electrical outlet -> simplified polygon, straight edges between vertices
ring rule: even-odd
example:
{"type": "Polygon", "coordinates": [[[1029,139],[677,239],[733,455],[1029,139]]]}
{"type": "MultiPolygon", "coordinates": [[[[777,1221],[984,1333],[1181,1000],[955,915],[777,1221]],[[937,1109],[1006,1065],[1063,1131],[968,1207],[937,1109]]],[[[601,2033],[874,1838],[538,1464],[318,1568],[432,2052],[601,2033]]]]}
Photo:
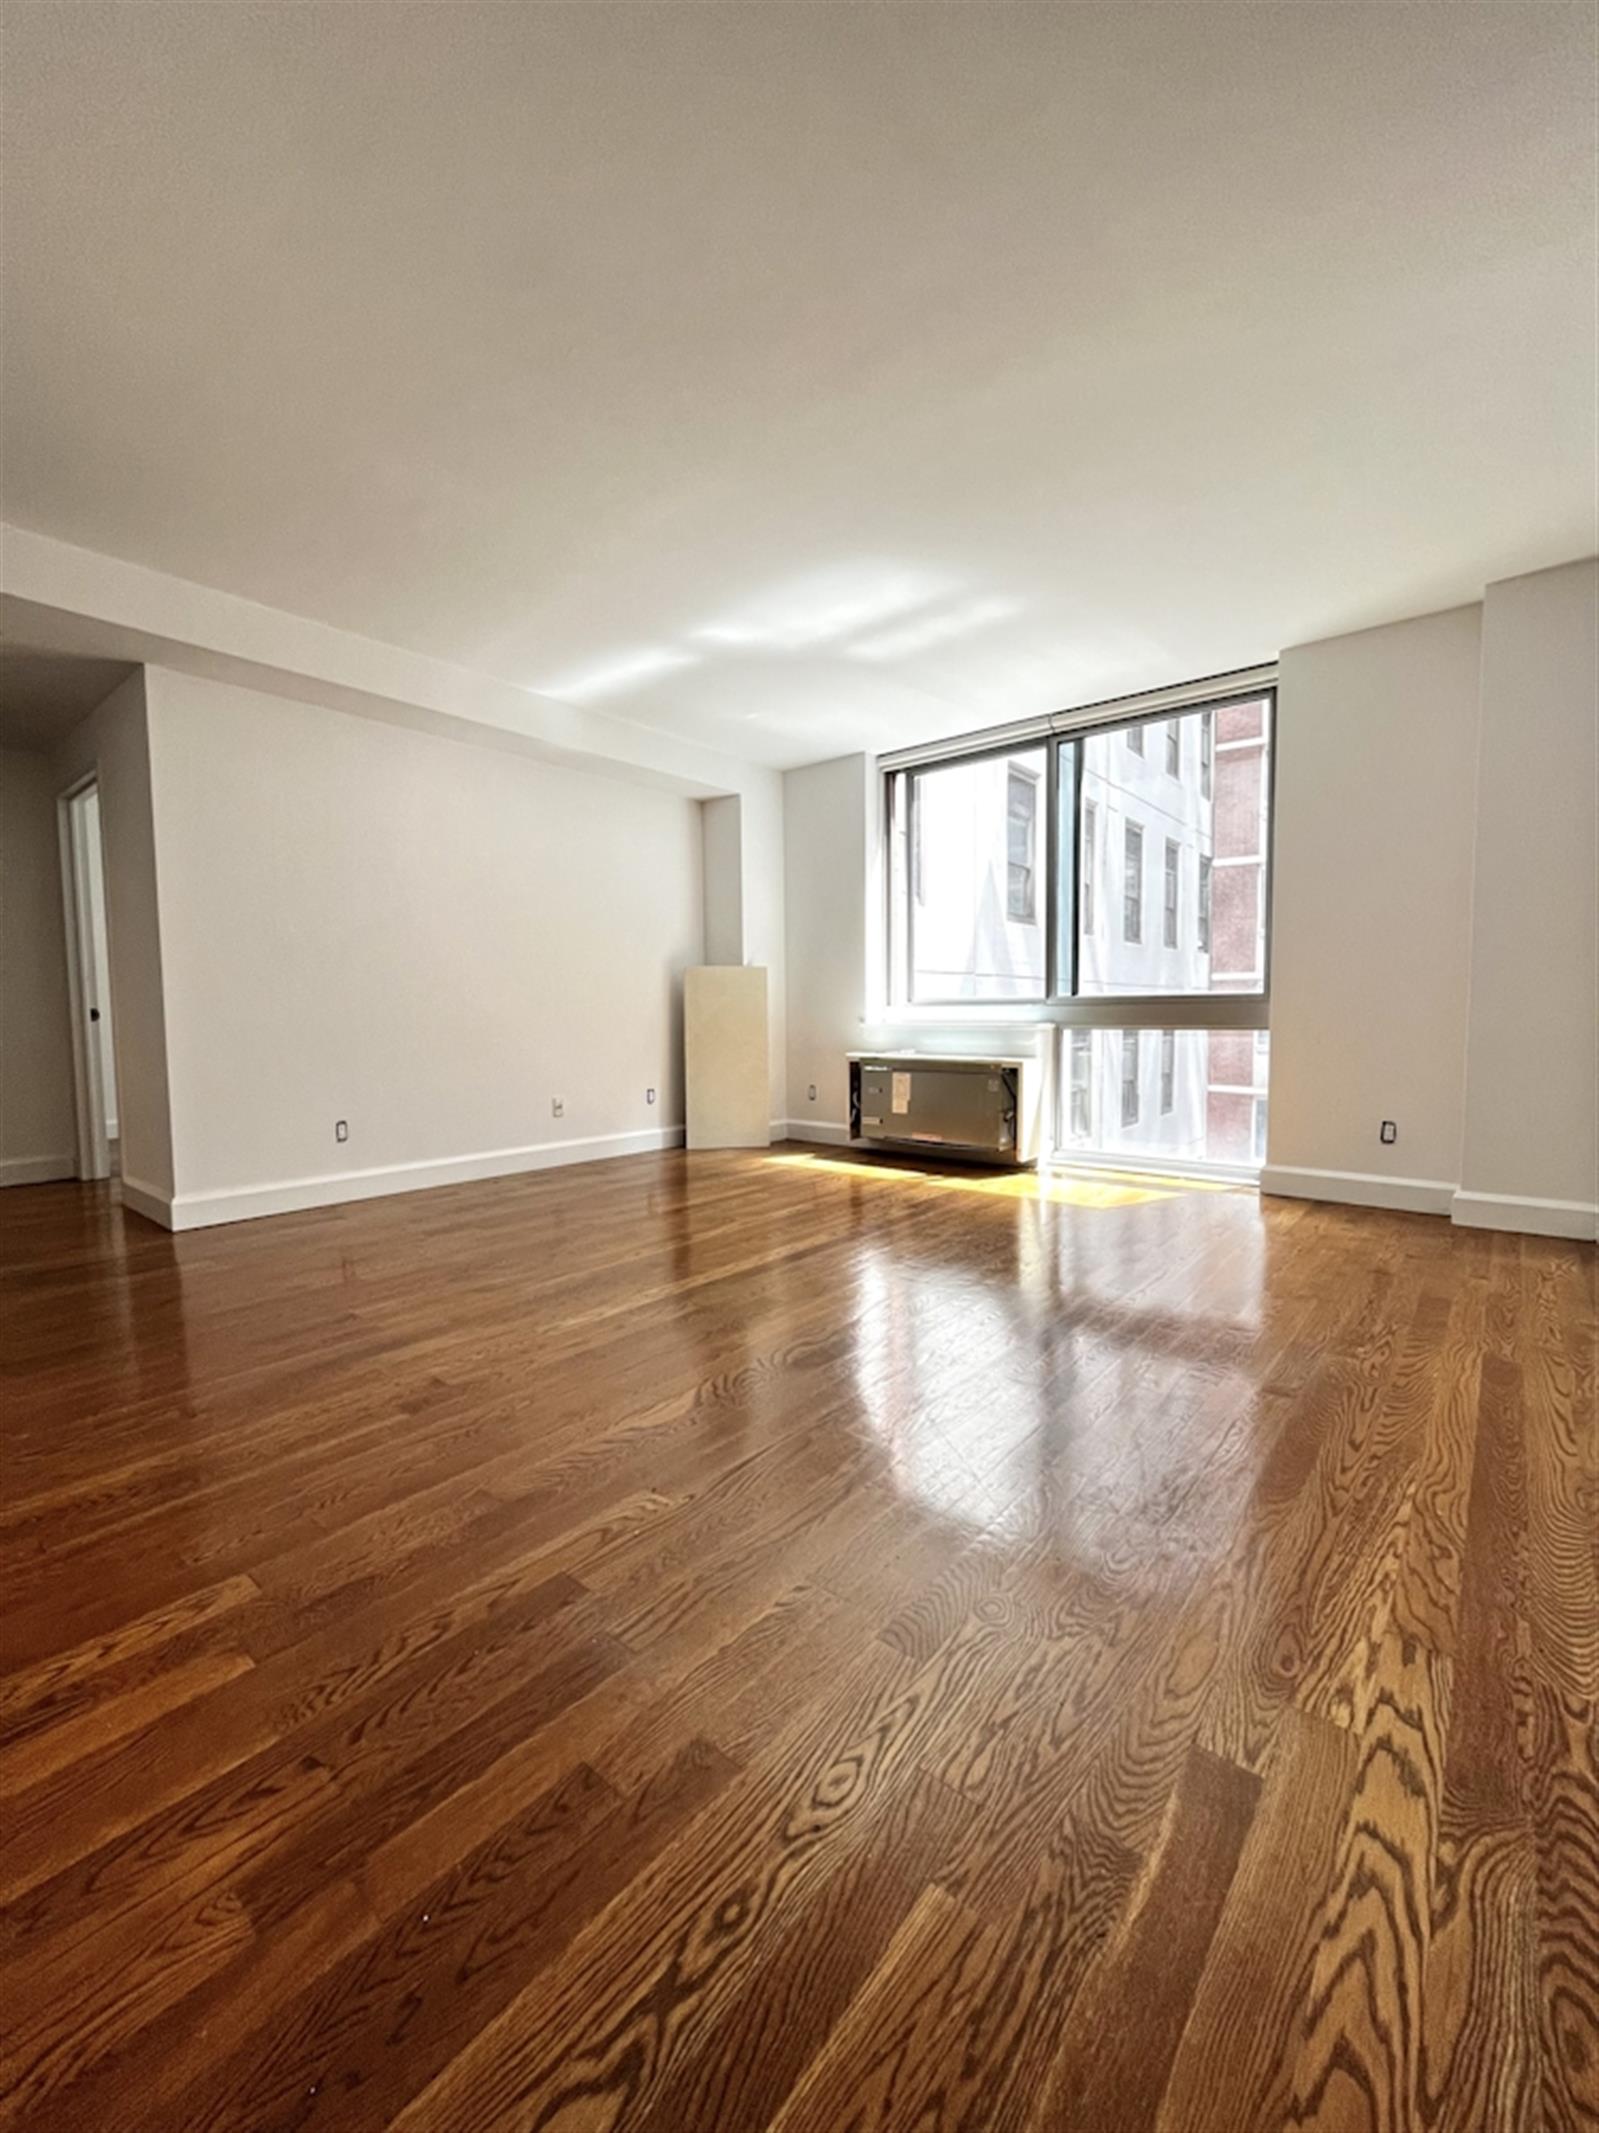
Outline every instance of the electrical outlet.
{"type": "Polygon", "coordinates": [[[657,1093],[655,1087],[649,1087],[646,1092],[646,1102],[650,1105],[655,1105],[657,1093]]]}
{"type": "Polygon", "coordinates": [[[1384,1145],[1394,1145],[1397,1140],[1397,1127],[1396,1122],[1389,1120],[1383,1120],[1380,1126],[1380,1142],[1384,1145]]]}
{"type": "Polygon", "coordinates": [[[817,1085],[811,1084],[808,1089],[808,1100],[813,1103],[817,1100],[817,1085]]]}
{"type": "Polygon", "coordinates": [[[349,1135],[348,1121],[341,1119],[335,1122],[335,1138],[337,1143],[344,1143],[348,1141],[349,1135]]]}
{"type": "Polygon", "coordinates": [[[564,1117],[564,1096],[554,1096],[551,1100],[551,1113],[552,1117],[559,1119],[564,1117]]]}

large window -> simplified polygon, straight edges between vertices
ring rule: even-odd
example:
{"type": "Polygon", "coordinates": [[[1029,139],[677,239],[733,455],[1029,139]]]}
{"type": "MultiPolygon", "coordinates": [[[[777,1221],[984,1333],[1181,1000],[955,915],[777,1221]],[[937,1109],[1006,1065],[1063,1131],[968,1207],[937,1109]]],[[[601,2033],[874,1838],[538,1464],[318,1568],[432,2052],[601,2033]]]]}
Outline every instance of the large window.
{"type": "Polygon", "coordinates": [[[1234,697],[1152,706],[1147,716],[1055,722],[1060,729],[892,769],[888,783],[891,1009],[998,1008],[1063,1026],[1056,1072],[1058,1142],[1107,1159],[1138,1150],[1174,1160],[1249,1165],[1263,1132],[1267,1007],[1272,707],[1269,685],[1234,697]]]}

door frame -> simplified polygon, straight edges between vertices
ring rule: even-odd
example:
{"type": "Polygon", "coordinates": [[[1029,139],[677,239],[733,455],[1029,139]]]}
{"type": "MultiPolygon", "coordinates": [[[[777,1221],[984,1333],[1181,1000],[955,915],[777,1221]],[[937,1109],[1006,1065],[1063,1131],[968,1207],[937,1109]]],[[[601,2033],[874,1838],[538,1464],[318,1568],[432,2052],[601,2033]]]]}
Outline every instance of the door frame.
{"type": "Polygon", "coordinates": [[[93,1036],[96,1014],[102,1007],[95,994],[91,891],[87,849],[88,823],[82,802],[91,791],[98,792],[98,773],[90,771],[58,795],[57,806],[64,906],[75,1103],[77,1176],[84,1181],[109,1179],[111,1168],[100,1045],[93,1036]]]}

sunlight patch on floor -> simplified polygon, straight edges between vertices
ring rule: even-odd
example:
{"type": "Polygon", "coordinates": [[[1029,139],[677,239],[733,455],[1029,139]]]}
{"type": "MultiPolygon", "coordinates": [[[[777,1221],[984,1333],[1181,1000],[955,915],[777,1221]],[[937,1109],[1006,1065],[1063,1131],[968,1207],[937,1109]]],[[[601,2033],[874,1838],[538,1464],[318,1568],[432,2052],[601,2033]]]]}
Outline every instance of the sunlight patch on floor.
{"type": "Polygon", "coordinates": [[[970,1176],[843,1157],[783,1153],[766,1159],[780,1166],[846,1177],[920,1184],[932,1190],[970,1193],[989,1198],[1038,1201],[1096,1209],[1126,1208],[1193,1193],[1233,1192],[1242,1188],[1224,1182],[1101,1170],[975,1171],[970,1176]]]}

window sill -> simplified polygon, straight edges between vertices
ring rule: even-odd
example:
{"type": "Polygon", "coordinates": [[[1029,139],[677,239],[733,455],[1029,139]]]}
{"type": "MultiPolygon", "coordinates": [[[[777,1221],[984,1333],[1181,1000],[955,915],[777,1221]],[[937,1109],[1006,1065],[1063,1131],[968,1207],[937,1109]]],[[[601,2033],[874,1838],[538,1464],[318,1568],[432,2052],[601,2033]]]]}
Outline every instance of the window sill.
{"type": "Polygon", "coordinates": [[[1270,1003],[1267,994],[1099,996],[1044,1002],[982,1002],[919,1003],[880,1008],[865,1018],[867,1028],[948,1026],[979,1027],[1028,1025],[1041,1029],[1053,1026],[1107,1028],[1269,1029],[1270,1003]]]}

